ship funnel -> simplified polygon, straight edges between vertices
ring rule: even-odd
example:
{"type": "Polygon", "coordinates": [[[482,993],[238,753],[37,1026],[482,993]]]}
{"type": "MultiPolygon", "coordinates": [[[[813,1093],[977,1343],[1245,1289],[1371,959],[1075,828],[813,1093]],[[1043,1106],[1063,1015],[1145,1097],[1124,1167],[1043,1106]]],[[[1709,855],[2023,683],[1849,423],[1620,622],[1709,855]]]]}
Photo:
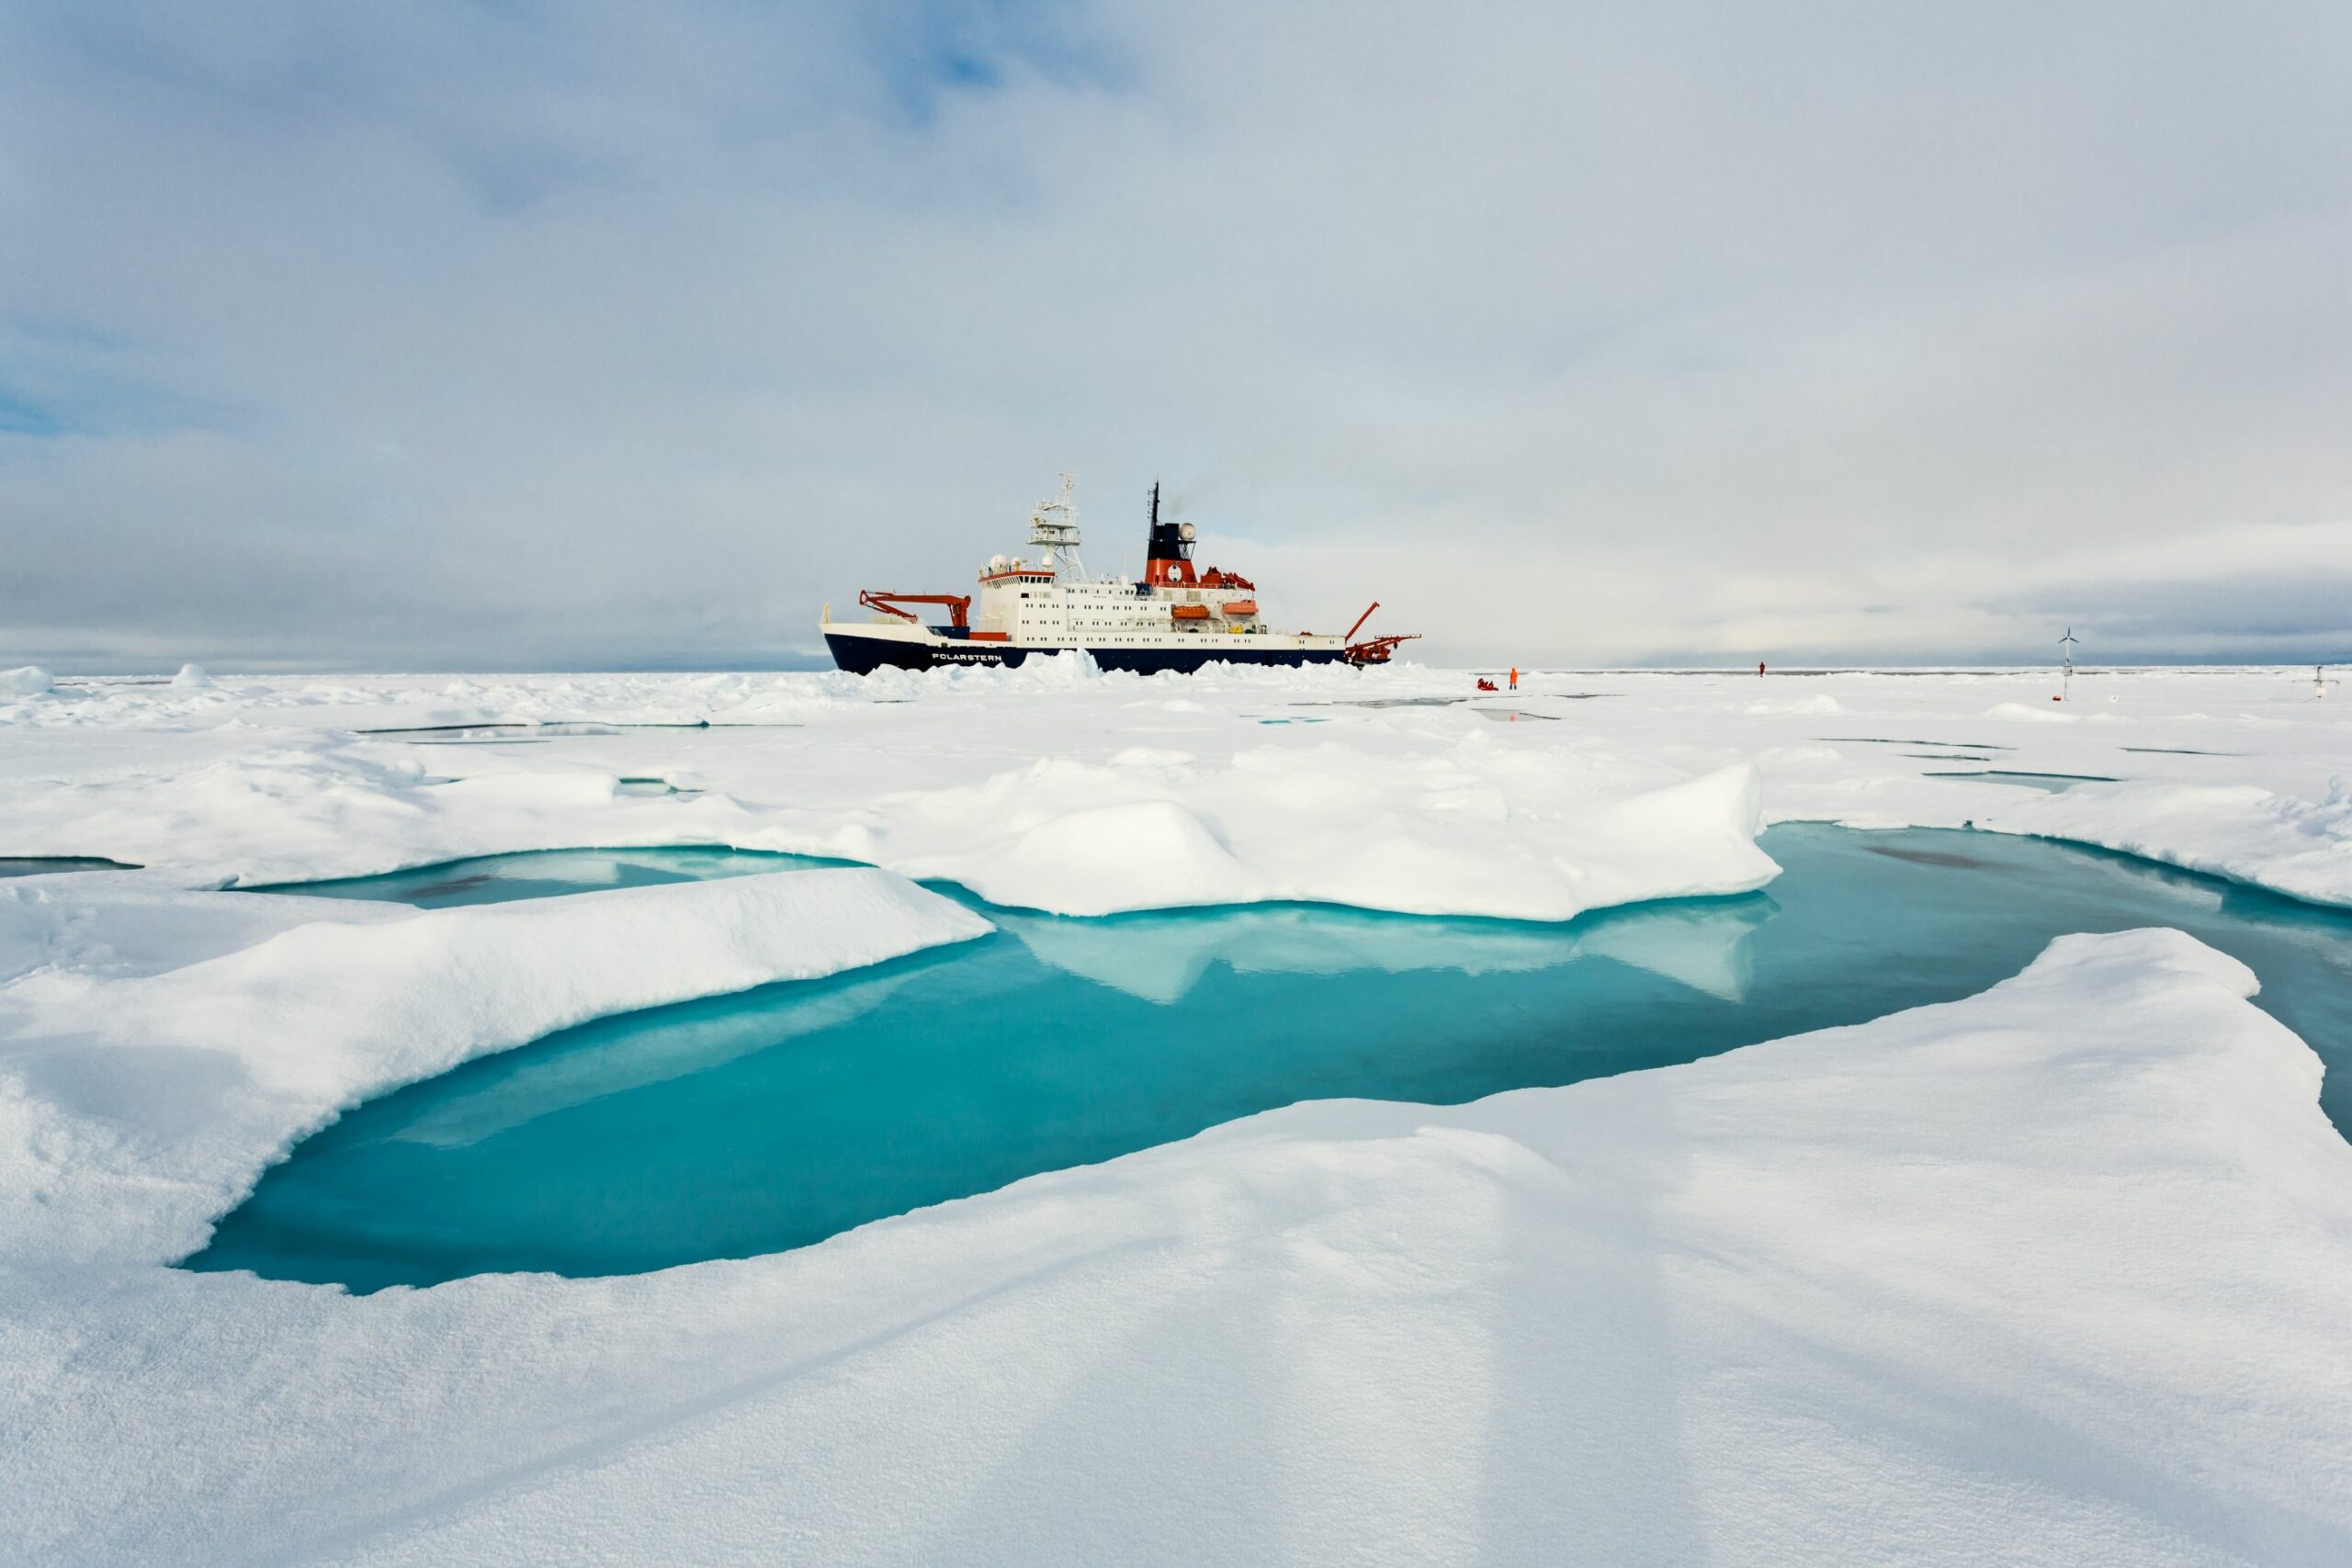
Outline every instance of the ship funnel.
{"type": "Polygon", "coordinates": [[[1192,525],[1163,522],[1160,515],[1160,485],[1155,480],[1150,494],[1146,582],[1152,585],[1168,584],[1191,585],[1195,580],[1191,557],[1195,530],[1192,525]]]}

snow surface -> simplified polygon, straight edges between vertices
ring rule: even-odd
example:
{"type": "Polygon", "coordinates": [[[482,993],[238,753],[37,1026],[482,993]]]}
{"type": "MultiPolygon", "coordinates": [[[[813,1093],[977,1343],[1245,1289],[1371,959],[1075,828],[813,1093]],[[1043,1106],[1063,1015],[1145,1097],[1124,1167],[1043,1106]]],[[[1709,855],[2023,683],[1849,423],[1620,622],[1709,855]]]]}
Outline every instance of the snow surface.
{"type": "MultiPolygon", "coordinates": [[[[871,1225],[799,1252],[605,1280],[496,1275],[375,1295],[159,1268],[310,1111],[395,1071],[426,1071],[469,1028],[503,1039],[648,990],[746,910],[826,884],[894,934],[956,931],[922,895],[876,872],[782,875],[292,931],[241,955],[142,980],[115,1007],[76,986],[17,997],[0,1245],[0,1429],[14,1458],[0,1496],[0,1554],[35,1562],[2334,1562],[2352,1552],[2352,1154],[2316,1111],[2316,1058],[2254,1007],[2245,968],[2175,932],[2062,939],[2025,976],[1979,998],[1670,1068],[1444,1109],[1349,1100],[1294,1106],[1172,1145],[871,1225]],[[538,962],[521,931],[602,938],[592,965],[538,962]],[[346,992],[318,982],[302,944],[328,942],[358,974],[346,992]],[[289,1004],[318,1054],[254,1032],[289,1004]]],[[[757,937],[697,980],[734,984],[788,947],[757,937]]]]}
{"type": "MultiPolygon", "coordinates": [[[[2172,932],[2062,940],[2021,977],[1979,998],[1668,1069],[1443,1109],[1355,1101],[1298,1105],[1169,1146],[865,1227],[800,1252],[607,1280],[495,1275],[375,1295],[173,1269],[273,1159],[343,1105],[592,1016],[873,962],[987,928],[898,874],[957,877],[1001,903],[1069,911],[1304,897],[1416,910],[1557,916],[1636,897],[1752,888],[1772,872],[1751,840],[1759,820],[1975,826],[2109,843],[2324,901],[2352,904],[2352,764],[2342,707],[2288,670],[2078,674],[2069,704],[2036,673],[1751,677],[1551,673],[1471,703],[1466,673],[1410,669],[1108,677],[1072,659],[1023,671],[904,675],[211,678],[209,684],[72,681],[0,698],[0,856],[100,855],[144,868],[0,880],[0,1562],[2346,1562],[2352,1552],[2352,1154],[2317,1111],[2317,1059],[2254,1007],[2244,967],[2172,932]],[[784,874],[450,911],[210,890],[527,848],[713,842],[840,855],[890,868],[784,874]],[[409,739],[360,729],[499,721],[713,728],[409,739]],[[2105,774],[2058,792],[1949,773],[2105,774]]],[[[1141,995],[1167,989],[1085,927],[1006,915],[1141,995]]]]}
{"type": "Polygon", "coordinates": [[[1474,714],[1402,724],[1366,708],[1286,708],[1294,687],[1348,695],[1394,689],[1347,671],[1222,687],[1224,705],[1169,708],[1170,684],[1087,673],[1069,659],[1052,671],[858,682],[839,676],[541,682],[448,707],[458,682],[424,695],[391,691],[367,714],[338,682],[287,694],[255,682],[195,689],[111,686],[18,711],[0,840],[13,854],[101,841],[183,886],[265,883],[365,873],[511,849],[707,843],[837,856],[965,883],[992,900],[1077,915],[1194,904],[1304,898],[1411,911],[1563,919],[1608,903],[1753,890],[1778,869],[1752,843],[1759,823],[1755,769],[1735,757],[1703,772],[1576,749],[1511,746],[1474,714]],[[514,715],[638,724],[713,716],[729,728],[523,738],[469,745],[446,733],[381,740],[345,728],[455,723],[514,715]],[[634,794],[623,780],[660,779],[684,794],[634,794]],[[1264,725],[1255,709],[1319,723],[1264,725]]]}
{"type": "MultiPolygon", "coordinates": [[[[0,1109],[0,1258],[180,1258],[205,1244],[212,1220],[243,1197],[258,1172],[254,1153],[277,1154],[360,1099],[590,1019],[782,980],[821,976],[989,931],[987,920],[884,871],[852,868],[608,891],[561,899],[429,911],[313,899],[214,897],[210,902],[268,908],[295,923],[247,946],[157,973],[115,973],[51,962],[0,990],[0,1035],[7,1038],[0,1109]]],[[[0,883],[0,904],[21,958],[33,931],[74,932],[97,917],[137,931],[147,926],[138,894],[85,896],[72,876],[0,883]]]]}
{"type": "Polygon", "coordinates": [[[1222,671],[1193,678],[1105,674],[1068,657],[1012,671],[493,677],[215,678],[208,687],[85,681],[0,704],[0,855],[106,855],[187,888],[356,874],[508,850],[711,843],[838,856],[967,882],[995,900],[1070,913],[1301,897],[1412,911],[1558,918],[1625,899],[1748,890],[1773,874],[1749,840],[1758,820],[1976,827],[2102,843],[2324,902],[2352,905],[2352,728],[2345,700],[2318,701],[2307,670],[2143,671],[2078,674],[2064,705],[2054,672],[1855,672],[1812,677],[1535,672],[1519,691],[1468,700],[1469,673],[1431,670],[1222,671]],[[497,723],[712,727],[401,739],[359,729],[497,723]],[[2057,794],[1996,778],[1939,775],[1993,772],[2095,775],[2057,794]]]}

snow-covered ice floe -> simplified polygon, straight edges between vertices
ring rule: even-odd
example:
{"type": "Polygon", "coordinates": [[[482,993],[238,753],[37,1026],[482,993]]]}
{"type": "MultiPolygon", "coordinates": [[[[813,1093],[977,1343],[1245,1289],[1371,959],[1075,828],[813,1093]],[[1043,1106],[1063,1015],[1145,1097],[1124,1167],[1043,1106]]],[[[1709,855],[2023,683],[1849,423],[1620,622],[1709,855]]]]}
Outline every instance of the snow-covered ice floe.
{"type": "Polygon", "coordinates": [[[1276,743],[1254,716],[1192,707],[1212,750],[1097,742],[1106,737],[1157,738],[1172,727],[1159,702],[1126,711],[1144,682],[1095,677],[1078,701],[1069,688],[898,675],[899,687],[932,687],[931,702],[877,705],[868,695],[820,728],[500,739],[508,744],[378,739],[346,731],[198,731],[88,766],[72,729],[42,731],[50,763],[0,803],[0,840],[17,847],[101,841],[184,883],[252,885],[372,872],[507,850],[703,842],[834,856],[961,882],[994,901],[1076,915],[1204,904],[1302,898],[1407,911],[1561,919],[1606,904],[1754,890],[1778,870],[1752,842],[1761,821],[1755,768],[1736,759],[1707,771],[1498,741],[1474,716],[1409,733],[1367,711],[1346,741],[1312,728],[1276,743]],[[632,795],[627,784],[685,781],[690,794],[632,795]]]}
{"type": "Polygon", "coordinates": [[[2245,968],[2171,931],[2063,939],[2023,976],[1978,998],[1670,1068],[1445,1108],[1351,1101],[1301,1104],[1159,1149],[871,1225],[797,1253],[612,1280],[494,1275],[371,1295],[163,1267],[317,1108],[593,1009],[824,964],[788,951],[780,900],[809,898],[868,952],[967,934],[973,918],[875,872],[764,877],[294,930],[240,953],[153,977],[17,987],[9,997],[0,1284],[1,1553],[24,1562],[2334,1562],[2351,1551],[2352,1153],[2317,1112],[2312,1053],[2249,1003],[2245,968]],[[558,964],[526,928],[586,948],[558,964]]]}
{"type": "Polygon", "coordinates": [[[2324,800],[2307,800],[2250,784],[2096,784],[2007,807],[1985,823],[2004,830],[2065,839],[2163,860],[2190,869],[2256,885],[2314,903],[2352,904],[2352,774],[2335,776],[2324,800]]]}
{"type": "MultiPolygon", "coordinates": [[[[612,891],[567,899],[435,911],[311,900],[228,900],[303,920],[238,949],[157,973],[104,973],[92,964],[33,968],[0,992],[7,1055],[0,1093],[0,1259],[178,1257],[202,1245],[213,1219],[249,1188],[257,1166],[359,1099],[593,1018],[783,980],[818,977],[986,932],[989,923],[958,905],[883,871],[851,868],[612,891]]],[[[187,911],[185,898],[90,895],[71,885],[49,893],[0,891],[0,931],[18,952],[79,942],[114,957],[113,929],[135,942],[187,911]]]]}
{"type": "Polygon", "coordinates": [[[1744,764],[1639,794],[1599,789],[1574,759],[1472,743],[1476,730],[1449,750],[1401,759],[1340,745],[1242,750],[1224,768],[1200,768],[1160,753],[1122,754],[1106,766],[1053,760],[966,788],[927,790],[879,803],[885,825],[834,840],[831,852],[962,884],[993,902],[1082,916],[1175,906],[1306,899],[1427,914],[1473,914],[1552,919],[1638,899],[1745,892],[1765,885],[1778,869],[1753,843],[1760,823],[1755,770],[1744,764]]]}

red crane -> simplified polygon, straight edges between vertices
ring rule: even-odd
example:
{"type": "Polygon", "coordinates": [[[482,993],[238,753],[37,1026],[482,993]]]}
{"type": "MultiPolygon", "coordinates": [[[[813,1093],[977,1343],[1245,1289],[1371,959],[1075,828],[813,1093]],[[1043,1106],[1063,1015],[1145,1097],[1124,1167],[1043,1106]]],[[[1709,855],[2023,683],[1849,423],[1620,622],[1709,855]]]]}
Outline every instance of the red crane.
{"type": "Polygon", "coordinates": [[[920,617],[911,612],[897,607],[905,604],[930,604],[948,606],[951,611],[951,625],[959,628],[967,626],[971,597],[967,595],[908,593],[860,591],[859,601],[861,604],[921,625],[920,617]]]}
{"type": "Polygon", "coordinates": [[[1359,643],[1351,640],[1381,605],[1375,600],[1349,629],[1342,639],[1346,644],[1342,656],[1349,663],[1360,666],[1386,663],[1402,642],[1415,639],[1419,634],[1398,634],[1368,638],[1359,643]]]}

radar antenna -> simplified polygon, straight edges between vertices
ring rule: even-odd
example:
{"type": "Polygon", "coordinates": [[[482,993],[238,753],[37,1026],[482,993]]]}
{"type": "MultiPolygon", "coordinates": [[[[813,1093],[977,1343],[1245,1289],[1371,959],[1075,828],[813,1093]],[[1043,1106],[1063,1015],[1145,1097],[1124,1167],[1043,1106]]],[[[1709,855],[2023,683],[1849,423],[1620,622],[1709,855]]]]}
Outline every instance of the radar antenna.
{"type": "Polygon", "coordinates": [[[1053,570],[1065,561],[1069,569],[1065,575],[1073,581],[1091,581],[1080,554],[1080,536],[1073,496],[1073,476],[1062,473],[1056,495],[1039,503],[1033,515],[1030,544],[1044,547],[1043,566],[1053,570]]]}

